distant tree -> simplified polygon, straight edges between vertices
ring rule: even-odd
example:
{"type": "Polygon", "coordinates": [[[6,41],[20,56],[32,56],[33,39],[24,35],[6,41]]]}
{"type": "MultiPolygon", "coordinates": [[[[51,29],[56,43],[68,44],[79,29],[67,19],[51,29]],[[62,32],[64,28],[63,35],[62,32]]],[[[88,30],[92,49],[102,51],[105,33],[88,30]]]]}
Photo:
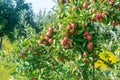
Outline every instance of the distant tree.
{"type": "Polygon", "coordinates": [[[23,20],[22,22],[23,19],[22,18],[24,17],[27,23],[31,24],[33,28],[34,27],[35,29],[35,25],[33,17],[34,17],[34,12],[33,14],[32,8],[30,4],[25,2],[25,0],[1,0],[0,3],[0,48],[2,44],[2,38],[5,34],[6,36],[7,34],[8,38],[13,39],[14,37],[14,33],[13,35],[12,31],[13,33],[15,28],[21,29],[19,28],[24,28],[24,25],[22,24],[23,20]]]}
{"type": "Polygon", "coordinates": [[[38,14],[36,19],[36,23],[39,29],[39,32],[41,30],[46,26],[51,25],[52,22],[53,24],[53,22],[56,18],[55,19],[54,15],[52,11],[47,12],[45,9],[44,11],[40,10],[38,14]]]}

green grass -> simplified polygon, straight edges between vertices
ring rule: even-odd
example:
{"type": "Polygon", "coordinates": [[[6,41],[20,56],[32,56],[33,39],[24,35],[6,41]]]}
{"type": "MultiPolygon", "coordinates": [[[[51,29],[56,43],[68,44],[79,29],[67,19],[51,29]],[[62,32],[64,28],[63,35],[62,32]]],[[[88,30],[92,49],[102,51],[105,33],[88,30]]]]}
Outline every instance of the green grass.
{"type": "Polygon", "coordinates": [[[8,80],[12,78],[12,77],[16,78],[13,80],[28,80],[26,78],[21,76],[15,75],[13,76],[12,74],[15,70],[16,64],[11,62],[6,62],[4,59],[0,59],[0,80],[8,80]]]}
{"type": "Polygon", "coordinates": [[[0,59],[0,80],[9,80],[11,77],[11,71],[12,73],[15,69],[15,64],[11,63],[8,63],[2,59],[1,61],[0,59]]]}

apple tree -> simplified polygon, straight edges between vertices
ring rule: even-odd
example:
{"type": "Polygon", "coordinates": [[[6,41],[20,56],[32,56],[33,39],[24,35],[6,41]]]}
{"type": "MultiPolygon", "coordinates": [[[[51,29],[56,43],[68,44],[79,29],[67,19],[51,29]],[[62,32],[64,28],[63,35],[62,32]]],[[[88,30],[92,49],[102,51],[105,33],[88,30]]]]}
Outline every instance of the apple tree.
{"type": "Polygon", "coordinates": [[[111,62],[107,62],[103,60],[98,56],[101,51],[101,49],[108,49],[112,51],[113,53],[120,43],[119,42],[119,36],[120,36],[118,28],[120,27],[120,4],[119,0],[66,0],[57,0],[57,5],[54,10],[54,15],[57,19],[51,23],[51,25],[46,26],[43,30],[39,35],[35,36],[29,34],[29,36],[33,36],[32,40],[31,38],[20,40],[20,41],[17,48],[13,51],[17,60],[16,60],[18,64],[17,69],[18,72],[22,75],[26,76],[31,79],[34,80],[40,79],[47,80],[51,79],[56,80],[73,80],[71,79],[80,80],[78,79],[85,80],[96,80],[95,70],[97,70],[94,65],[97,60],[101,60],[110,67],[113,68],[113,64],[108,64],[111,62]]]}

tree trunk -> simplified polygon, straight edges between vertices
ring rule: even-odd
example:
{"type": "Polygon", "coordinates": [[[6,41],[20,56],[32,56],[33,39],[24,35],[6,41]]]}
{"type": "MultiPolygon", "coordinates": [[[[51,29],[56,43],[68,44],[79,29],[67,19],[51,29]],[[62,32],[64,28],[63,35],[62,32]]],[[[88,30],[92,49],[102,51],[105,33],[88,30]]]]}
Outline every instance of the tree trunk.
{"type": "Polygon", "coordinates": [[[2,37],[0,37],[0,50],[2,47],[2,37]]]}

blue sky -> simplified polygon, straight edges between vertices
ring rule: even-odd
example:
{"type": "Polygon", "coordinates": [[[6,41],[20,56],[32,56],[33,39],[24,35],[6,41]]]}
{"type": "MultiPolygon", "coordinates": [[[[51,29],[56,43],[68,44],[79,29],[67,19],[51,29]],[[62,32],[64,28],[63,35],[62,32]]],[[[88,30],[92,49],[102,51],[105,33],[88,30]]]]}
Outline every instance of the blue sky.
{"type": "Polygon", "coordinates": [[[32,4],[33,9],[36,15],[38,13],[40,9],[42,10],[46,9],[46,11],[48,11],[56,4],[51,0],[26,0],[26,2],[31,2],[32,4]]]}

